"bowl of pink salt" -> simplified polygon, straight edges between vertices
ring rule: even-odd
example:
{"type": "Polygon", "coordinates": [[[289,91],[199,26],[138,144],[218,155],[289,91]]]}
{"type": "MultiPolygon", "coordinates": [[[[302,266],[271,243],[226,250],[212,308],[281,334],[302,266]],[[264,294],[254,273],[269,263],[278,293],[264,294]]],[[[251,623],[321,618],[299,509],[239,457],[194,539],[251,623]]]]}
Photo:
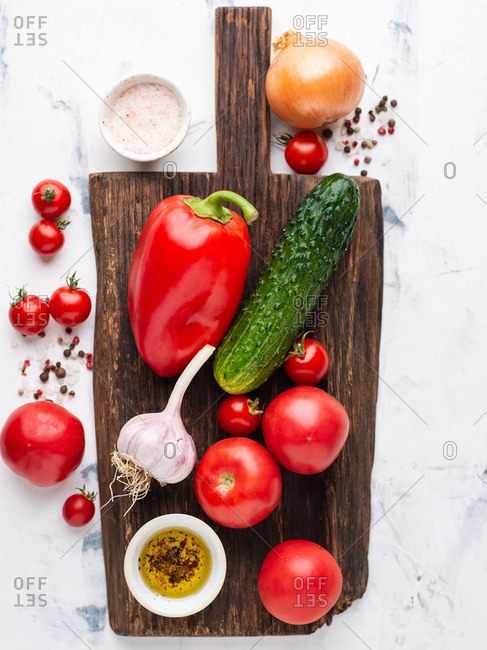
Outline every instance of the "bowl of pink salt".
{"type": "Polygon", "coordinates": [[[184,95],[178,87],[168,80],[157,75],[147,74],[137,74],[124,79],[112,88],[100,106],[99,121],[101,132],[108,145],[119,154],[129,159],[140,162],[148,162],[158,160],[172,153],[183,141],[187,133],[191,119],[190,107],[184,95]]]}

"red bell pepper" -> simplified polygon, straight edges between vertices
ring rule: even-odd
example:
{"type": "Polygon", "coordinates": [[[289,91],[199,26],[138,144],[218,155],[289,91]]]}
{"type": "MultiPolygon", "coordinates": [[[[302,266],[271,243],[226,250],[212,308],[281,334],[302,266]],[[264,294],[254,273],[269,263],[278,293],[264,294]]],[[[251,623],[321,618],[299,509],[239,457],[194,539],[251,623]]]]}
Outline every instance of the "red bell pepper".
{"type": "Polygon", "coordinates": [[[219,191],[204,199],[182,195],[169,197],[157,205],[151,214],[141,234],[131,265],[128,284],[128,300],[129,314],[137,348],[148,365],[160,376],[174,376],[183,370],[196,353],[207,343],[217,347],[230,325],[242,296],[251,253],[247,224],[257,217],[256,209],[242,197],[230,191],[219,191]],[[245,219],[222,205],[222,201],[232,202],[242,210],[245,219]]]}

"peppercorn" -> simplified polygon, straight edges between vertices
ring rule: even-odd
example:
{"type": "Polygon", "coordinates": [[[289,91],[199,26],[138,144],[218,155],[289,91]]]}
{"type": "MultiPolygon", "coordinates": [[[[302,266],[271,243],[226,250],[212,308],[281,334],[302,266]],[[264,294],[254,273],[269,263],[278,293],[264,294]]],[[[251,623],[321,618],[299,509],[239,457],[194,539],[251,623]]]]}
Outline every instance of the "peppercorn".
{"type": "Polygon", "coordinates": [[[391,134],[392,134],[396,131],[395,130],[393,127],[389,127],[388,129],[388,133],[391,134]]]}
{"type": "Polygon", "coordinates": [[[367,141],[365,140],[364,139],[361,143],[361,147],[364,148],[368,147],[367,146],[367,141]]]}
{"type": "Polygon", "coordinates": [[[66,357],[70,357],[71,355],[71,351],[70,349],[66,349],[63,351],[63,355],[66,357]]]}
{"type": "Polygon", "coordinates": [[[359,107],[356,107],[355,109],[355,113],[356,115],[360,115],[362,111],[363,110],[359,107]]]}
{"type": "Polygon", "coordinates": [[[58,369],[61,365],[61,362],[57,361],[59,362],[56,362],[56,366],[58,369]]]}
{"type": "Polygon", "coordinates": [[[358,158],[357,158],[355,159],[354,160],[354,165],[357,166],[358,166],[360,162],[358,158]]]}
{"type": "Polygon", "coordinates": [[[56,367],[55,365],[51,365],[49,368],[50,371],[55,371],[56,367]]]}
{"type": "Polygon", "coordinates": [[[372,140],[371,143],[372,141],[372,145],[375,145],[373,146],[377,145],[377,140],[372,140]]]}
{"type": "Polygon", "coordinates": [[[388,98],[387,94],[386,96],[385,94],[382,98],[383,101],[386,102],[387,102],[388,98]]]}
{"type": "Polygon", "coordinates": [[[56,369],[55,374],[57,378],[64,378],[66,375],[66,371],[64,368],[60,367],[61,368],[56,369]]]}
{"type": "Polygon", "coordinates": [[[67,393],[68,388],[67,387],[66,385],[62,385],[60,388],[60,392],[63,394],[67,393]]]}
{"type": "Polygon", "coordinates": [[[39,399],[39,395],[36,393],[35,392],[33,396],[35,400],[38,400],[39,399]]]}
{"type": "Polygon", "coordinates": [[[359,126],[356,126],[354,129],[354,131],[355,133],[359,133],[361,129],[359,126]]]}
{"type": "Polygon", "coordinates": [[[371,122],[375,121],[376,118],[374,114],[371,113],[369,116],[369,118],[371,122]]]}
{"type": "Polygon", "coordinates": [[[70,327],[66,327],[65,332],[66,330],[66,333],[70,334],[72,332],[72,328],[70,327]]]}
{"type": "Polygon", "coordinates": [[[349,120],[345,120],[344,125],[346,127],[350,127],[351,125],[351,121],[349,120]]]}
{"type": "Polygon", "coordinates": [[[367,147],[370,149],[372,149],[374,145],[372,141],[370,141],[367,143],[367,147]]]}
{"type": "Polygon", "coordinates": [[[21,395],[25,394],[24,393],[24,389],[23,388],[19,388],[18,390],[18,394],[21,395]]]}
{"type": "Polygon", "coordinates": [[[78,356],[82,358],[86,355],[85,354],[83,350],[81,350],[78,352],[78,356]]]}
{"type": "Polygon", "coordinates": [[[384,127],[380,127],[378,130],[378,132],[380,135],[384,135],[386,133],[386,129],[384,127]]]}
{"type": "Polygon", "coordinates": [[[40,397],[43,393],[44,392],[40,389],[39,390],[38,388],[37,393],[40,397]]]}
{"type": "Polygon", "coordinates": [[[350,126],[350,127],[347,128],[347,134],[349,134],[349,135],[354,133],[354,128],[350,126]]]}
{"type": "Polygon", "coordinates": [[[64,344],[64,341],[62,337],[59,337],[57,340],[58,344],[64,344]]]}
{"type": "Polygon", "coordinates": [[[45,370],[39,376],[40,381],[44,383],[45,383],[48,381],[49,377],[49,372],[45,370]]]}
{"type": "Polygon", "coordinates": [[[329,128],[327,128],[323,130],[322,134],[325,139],[328,139],[332,137],[333,133],[333,131],[329,128]]]}
{"type": "Polygon", "coordinates": [[[390,104],[392,107],[396,107],[397,105],[397,100],[393,99],[392,99],[390,103],[390,104]]]}
{"type": "Polygon", "coordinates": [[[394,127],[395,125],[395,121],[394,119],[390,119],[388,122],[388,126],[390,127],[394,127]]]}
{"type": "Polygon", "coordinates": [[[382,99],[379,102],[378,106],[382,108],[385,106],[386,100],[382,99]]]}
{"type": "Polygon", "coordinates": [[[367,171],[365,169],[360,171],[361,175],[362,176],[367,176],[367,171]]]}
{"type": "Polygon", "coordinates": [[[350,153],[351,149],[352,148],[348,145],[344,147],[344,152],[346,153],[350,153]]]}
{"type": "Polygon", "coordinates": [[[357,141],[353,141],[352,143],[352,147],[354,148],[356,147],[358,143],[357,141]]]}
{"type": "MultiPolygon", "coordinates": [[[[38,336],[42,338],[45,337],[45,331],[41,331],[43,332],[39,332],[38,335],[38,336]]],[[[25,336],[24,334],[23,336],[25,336]]]]}
{"type": "Polygon", "coordinates": [[[71,397],[75,396],[75,391],[71,390],[70,392],[69,390],[69,396],[71,397]]]}
{"type": "Polygon", "coordinates": [[[353,122],[358,123],[360,120],[360,116],[358,115],[356,115],[352,118],[353,122]]]}
{"type": "Polygon", "coordinates": [[[72,344],[75,346],[79,344],[80,340],[78,336],[75,336],[73,339],[72,344]]]}
{"type": "Polygon", "coordinates": [[[372,159],[371,158],[370,156],[365,156],[364,158],[364,162],[368,164],[369,163],[370,163],[372,159]]]}

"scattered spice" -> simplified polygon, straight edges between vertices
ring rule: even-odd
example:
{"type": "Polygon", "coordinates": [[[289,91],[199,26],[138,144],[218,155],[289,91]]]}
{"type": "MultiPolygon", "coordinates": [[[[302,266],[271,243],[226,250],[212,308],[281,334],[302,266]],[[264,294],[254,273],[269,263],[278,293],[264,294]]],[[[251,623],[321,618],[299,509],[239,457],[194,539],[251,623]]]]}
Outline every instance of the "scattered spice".
{"type": "Polygon", "coordinates": [[[44,383],[45,383],[48,381],[49,377],[49,372],[45,370],[39,376],[40,381],[44,383]]]}
{"type": "Polygon", "coordinates": [[[391,134],[393,134],[395,130],[393,127],[389,127],[388,129],[388,133],[391,134]]]}
{"type": "Polygon", "coordinates": [[[63,351],[63,354],[66,358],[71,356],[71,350],[68,348],[63,351]]]}
{"type": "Polygon", "coordinates": [[[371,114],[370,113],[369,118],[371,122],[375,121],[376,118],[374,114],[371,114]]]}
{"type": "Polygon", "coordinates": [[[386,133],[386,129],[384,127],[380,127],[378,130],[378,132],[380,135],[384,135],[386,133]]]}
{"type": "Polygon", "coordinates": [[[62,367],[60,367],[56,369],[55,374],[57,378],[61,379],[65,377],[66,375],[66,370],[62,367]]]}
{"type": "Polygon", "coordinates": [[[78,352],[78,356],[82,358],[86,355],[85,354],[83,350],[81,350],[78,352]]]}
{"type": "Polygon", "coordinates": [[[325,128],[322,133],[323,137],[327,140],[331,138],[333,134],[333,131],[329,128],[325,128]]]}
{"type": "Polygon", "coordinates": [[[352,134],[354,133],[354,128],[350,126],[350,127],[347,128],[347,134],[351,135],[352,134]]]}
{"type": "Polygon", "coordinates": [[[66,385],[62,385],[60,388],[60,392],[63,394],[66,394],[68,390],[68,389],[66,385]]]}
{"type": "Polygon", "coordinates": [[[394,119],[389,119],[388,124],[389,127],[394,127],[396,122],[395,121],[394,119]]]}
{"type": "Polygon", "coordinates": [[[362,149],[363,148],[367,148],[368,144],[366,140],[363,140],[361,144],[362,149]]]}
{"type": "Polygon", "coordinates": [[[369,156],[365,156],[364,158],[364,162],[368,164],[371,162],[372,158],[369,156]]]}
{"type": "Polygon", "coordinates": [[[397,100],[393,99],[392,99],[390,103],[391,106],[395,108],[397,105],[397,100]]]}
{"type": "Polygon", "coordinates": [[[349,120],[345,120],[344,125],[346,128],[351,127],[351,121],[349,120]]]}
{"type": "Polygon", "coordinates": [[[360,115],[362,111],[363,110],[359,107],[356,107],[354,112],[355,112],[356,115],[360,115]]]}
{"type": "Polygon", "coordinates": [[[42,331],[38,333],[38,336],[42,338],[45,337],[45,331],[42,331]]]}
{"type": "Polygon", "coordinates": [[[66,331],[67,334],[71,334],[72,332],[72,328],[70,327],[66,327],[65,331],[66,331]]]}
{"type": "Polygon", "coordinates": [[[350,153],[351,149],[352,148],[348,145],[347,144],[344,148],[344,152],[346,153],[350,153]]]}
{"type": "Polygon", "coordinates": [[[354,158],[354,165],[357,166],[359,165],[360,161],[357,157],[355,160],[354,158]]]}
{"type": "Polygon", "coordinates": [[[365,170],[361,170],[361,176],[367,176],[367,170],[363,169],[365,170]]]}
{"type": "Polygon", "coordinates": [[[71,397],[75,396],[75,392],[76,391],[72,390],[70,391],[69,392],[69,396],[71,397]]]}
{"type": "Polygon", "coordinates": [[[21,395],[25,394],[24,393],[24,389],[23,388],[19,388],[18,390],[18,394],[21,395]]]}

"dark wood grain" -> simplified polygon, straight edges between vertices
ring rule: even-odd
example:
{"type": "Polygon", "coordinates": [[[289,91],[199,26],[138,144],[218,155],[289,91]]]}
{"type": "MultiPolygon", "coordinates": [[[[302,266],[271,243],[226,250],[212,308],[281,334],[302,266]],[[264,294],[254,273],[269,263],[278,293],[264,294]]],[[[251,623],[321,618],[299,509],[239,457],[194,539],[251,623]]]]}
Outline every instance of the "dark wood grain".
{"type": "MultiPolygon", "coordinates": [[[[225,635],[302,634],[311,632],[363,595],[367,582],[368,529],[370,525],[370,477],[373,460],[382,295],[382,218],[380,186],[376,180],[357,178],[361,194],[360,214],[353,241],[322,298],[322,306],[310,321],[321,321],[315,330],[330,352],[331,368],[323,387],[342,402],[350,415],[351,431],[346,446],[333,466],[317,476],[299,476],[283,469],[283,497],[275,512],[253,529],[231,530],[214,524],[203,513],[193,495],[191,478],[180,484],[163,488],[154,485],[148,497],[123,518],[126,505],[118,501],[104,512],[102,527],[110,623],[115,632],[126,635],[225,635]],[[123,575],[123,558],[128,542],[139,527],[153,517],[170,512],[185,512],[202,518],[215,528],[226,548],[228,563],[227,580],[218,598],[203,612],[181,620],[155,616],[138,605],[127,589],[123,575]],[[295,627],[277,621],[262,607],[257,590],[257,573],[270,547],[289,538],[306,538],[325,546],[338,560],[344,576],[343,595],[328,616],[311,625],[295,627]]],[[[218,148],[218,173],[179,173],[171,181],[159,173],[106,173],[90,175],[91,208],[98,276],[95,346],[94,396],[101,503],[109,499],[109,484],[113,475],[109,457],[122,425],[136,413],[162,410],[175,381],[157,377],[138,356],[130,328],[126,301],[128,269],[139,235],[153,207],[165,197],[182,192],[202,196],[222,188],[239,192],[259,208],[260,218],[249,227],[253,252],[245,293],[249,293],[299,200],[321,179],[314,177],[271,173],[269,166],[269,112],[265,100],[264,81],[269,59],[271,11],[264,8],[218,8],[216,14],[216,128],[218,148]]],[[[183,402],[183,419],[196,444],[199,458],[220,436],[217,425],[218,402],[222,395],[208,362],[193,382],[183,402]]],[[[257,392],[264,404],[291,385],[281,369],[257,392]]]]}

